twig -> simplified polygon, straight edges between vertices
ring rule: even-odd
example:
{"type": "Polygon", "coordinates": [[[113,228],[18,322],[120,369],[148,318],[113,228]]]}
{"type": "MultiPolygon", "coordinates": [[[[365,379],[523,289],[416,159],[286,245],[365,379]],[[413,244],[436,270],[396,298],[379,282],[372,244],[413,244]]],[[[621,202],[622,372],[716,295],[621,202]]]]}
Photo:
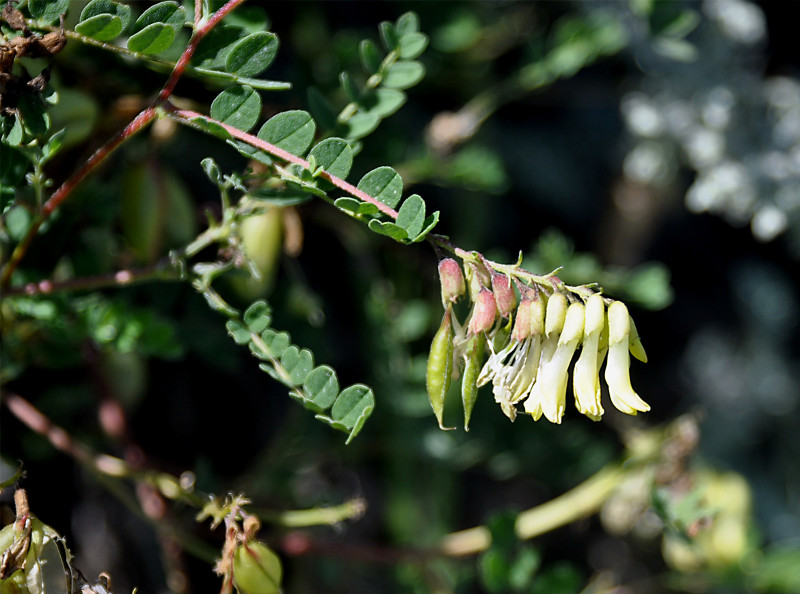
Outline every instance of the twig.
{"type": "Polygon", "coordinates": [[[61,292],[89,290],[112,287],[119,287],[158,280],[159,281],[179,280],[183,277],[180,269],[173,264],[171,260],[165,258],[155,264],[140,268],[124,269],[109,273],[82,277],[60,281],[43,280],[38,282],[32,282],[19,287],[12,287],[3,293],[7,297],[22,295],[34,296],[39,295],[47,295],[61,292]]]}

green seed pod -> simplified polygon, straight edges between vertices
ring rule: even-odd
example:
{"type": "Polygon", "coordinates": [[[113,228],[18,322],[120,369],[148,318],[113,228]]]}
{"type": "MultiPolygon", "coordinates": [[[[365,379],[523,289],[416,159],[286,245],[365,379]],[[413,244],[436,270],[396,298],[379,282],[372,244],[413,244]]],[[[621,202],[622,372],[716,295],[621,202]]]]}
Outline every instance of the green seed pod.
{"type": "Polygon", "coordinates": [[[276,554],[264,544],[258,541],[251,541],[244,544],[239,544],[234,552],[233,567],[233,578],[236,588],[241,592],[249,594],[277,594],[281,592],[280,585],[282,577],[282,568],[280,560],[276,554]]]}
{"type": "Polygon", "coordinates": [[[453,336],[451,316],[451,308],[447,307],[440,326],[433,339],[427,364],[426,385],[430,402],[440,428],[444,430],[453,429],[443,426],[443,414],[445,398],[450,385],[453,368],[453,336]]]}
{"type": "Polygon", "coordinates": [[[469,424],[473,407],[477,398],[478,390],[477,382],[483,365],[485,346],[485,334],[481,333],[471,337],[468,342],[464,356],[465,366],[462,378],[461,392],[464,411],[464,425],[465,431],[469,431],[469,424]]]}

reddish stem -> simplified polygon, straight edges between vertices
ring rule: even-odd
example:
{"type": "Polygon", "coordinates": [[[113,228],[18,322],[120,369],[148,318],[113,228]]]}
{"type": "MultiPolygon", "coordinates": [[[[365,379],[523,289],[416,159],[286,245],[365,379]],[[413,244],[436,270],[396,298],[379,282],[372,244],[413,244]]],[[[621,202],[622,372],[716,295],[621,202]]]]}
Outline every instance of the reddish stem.
{"type": "Polygon", "coordinates": [[[202,26],[198,27],[199,18],[198,20],[197,6],[195,13],[195,31],[189,43],[177,62],[167,81],[159,94],[156,103],[161,103],[166,101],[171,95],[177,82],[184,73],[197,47],[202,39],[228,14],[246,0],[230,0],[210,17],[202,26]]]}
{"type": "MultiPolygon", "coordinates": [[[[195,118],[200,118],[213,123],[225,129],[231,136],[280,159],[300,166],[305,169],[311,168],[309,162],[289,152],[250,134],[209,117],[190,110],[179,109],[169,104],[164,104],[163,108],[179,121],[186,123],[195,118]]],[[[374,205],[379,211],[396,220],[398,215],[397,211],[342,179],[324,171],[319,176],[345,192],[363,201],[374,205]]]]}
{"type": "Polygon", "coordinates": [[[8,262],[3,269],[1,284],[3,288],[6,288],[13,272],[27,251],[30,244],[41,226],[72,192],[78,184],[103,162],[110,154],[124,142],[142,129],[154,119],[156,115],[155,107],[148,107],[140,113],[121,131],[105,144],[95,151],[89,159],[69,178],[55,191],[43,206],[38,217],[33,223],[22,240],[15,248],[8,262]]]}

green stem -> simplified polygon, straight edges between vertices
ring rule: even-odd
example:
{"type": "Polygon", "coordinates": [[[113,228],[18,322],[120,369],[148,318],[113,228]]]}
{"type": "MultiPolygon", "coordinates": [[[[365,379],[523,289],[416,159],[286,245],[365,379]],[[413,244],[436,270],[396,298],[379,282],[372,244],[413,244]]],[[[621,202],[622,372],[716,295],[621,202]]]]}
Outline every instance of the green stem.
{"type": "Polygon", "coordinates": [[[363,499],[357,498],[335,506],[314,508],[302,510],[287,510],[281,511],[263,510],[256,508],[249,508],[250,512],[264,520],[288,528],[295,528],[325,525],[335,525],[347,520],[359,519],[365,513],[366,503],[363,499]]]}

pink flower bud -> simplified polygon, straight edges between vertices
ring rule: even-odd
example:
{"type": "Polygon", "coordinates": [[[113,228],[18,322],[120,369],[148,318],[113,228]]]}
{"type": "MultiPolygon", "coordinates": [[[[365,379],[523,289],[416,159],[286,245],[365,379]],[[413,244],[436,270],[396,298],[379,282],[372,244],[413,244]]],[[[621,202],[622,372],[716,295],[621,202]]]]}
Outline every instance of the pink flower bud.
{"type": "Polygon", "coordinates": [[[503,317],[507,318],[515,309],[517,305],[515,293],[509,276],[491,271],[491,282],[496,301],[497,307],[503,317]]]}
{"type": "Polygon", "coordinates": [[[494,296],[492,292],[485,288],[480,291],[474,304],[473,310],[468,330],[472,335],[490,330],[494,324],[497,313],[497,308],[494,296]]]}
{"type": "Polygon", "coordinates": [[[464,294],[466,289],[464,277],[458,263],[453,258],[445,258],[439,262],[438,268],[441,287],[442,301],[445,306],[449,303],[455,302],[460,296],[464,294]]]}
{"type": "Polygon", "coordinates": [[[534,302],[529,297],[523,297],[518,306],[512,334],[512,340],[520,342],[529,337],[532,332],[532,307],[534,302]]]}

